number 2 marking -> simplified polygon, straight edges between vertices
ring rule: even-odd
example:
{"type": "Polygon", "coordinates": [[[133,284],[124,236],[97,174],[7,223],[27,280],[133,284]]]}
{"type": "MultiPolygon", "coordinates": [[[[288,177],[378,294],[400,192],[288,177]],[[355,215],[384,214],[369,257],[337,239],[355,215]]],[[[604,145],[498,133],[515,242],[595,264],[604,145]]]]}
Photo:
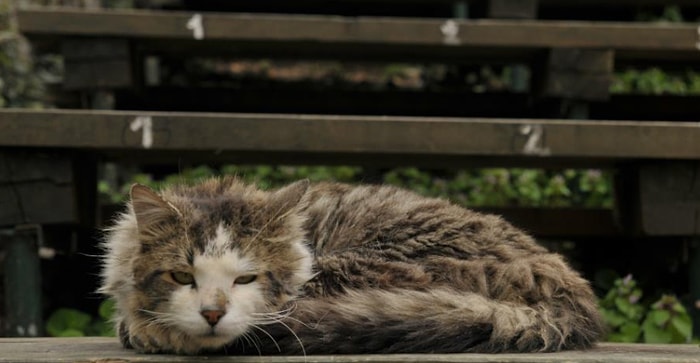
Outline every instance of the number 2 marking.
{"type": "Polygon", "coordinates": [[[529,136],[523,148],[523,153],[527,155],[531,155],[546,156],[551,154],[550,149],[544,145],[544,127],[541,125],[522,125],[519,129],[520,135],[529,136]]]}

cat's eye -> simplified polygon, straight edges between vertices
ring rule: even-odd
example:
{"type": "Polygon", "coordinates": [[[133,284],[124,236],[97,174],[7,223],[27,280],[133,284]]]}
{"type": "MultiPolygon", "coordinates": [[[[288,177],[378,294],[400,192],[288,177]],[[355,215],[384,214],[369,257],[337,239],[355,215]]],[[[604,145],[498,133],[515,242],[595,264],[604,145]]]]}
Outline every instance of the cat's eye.
{"type": "Polygon", "coordinates": [[[256,275],[250,274],[252,275],[245,275],[237,277],[234,281],[234,284],[242,285],[251,283],[257,279],[257,275],[256,275]]]}
{"type": "Polygon", "coordinates": [[[184,285],[190,285],[194,283],[194,276],[191,274],[186,272],[176,271],[172,271],[171,274],[172,279],[179,284],[184,285]]]}

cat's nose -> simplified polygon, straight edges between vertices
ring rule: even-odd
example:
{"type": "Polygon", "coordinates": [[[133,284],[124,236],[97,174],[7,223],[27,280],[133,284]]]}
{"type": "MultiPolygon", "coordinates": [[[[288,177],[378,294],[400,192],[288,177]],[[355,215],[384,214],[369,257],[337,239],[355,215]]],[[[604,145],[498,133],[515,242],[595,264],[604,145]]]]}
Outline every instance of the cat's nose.
{"type": "Polygon", "coordinates": [[[226,312],[224,310],[216,309],[207,309],[199,311],[201,312],[199,313],[203,316],[210,326],[215,326],[226,312]]]}

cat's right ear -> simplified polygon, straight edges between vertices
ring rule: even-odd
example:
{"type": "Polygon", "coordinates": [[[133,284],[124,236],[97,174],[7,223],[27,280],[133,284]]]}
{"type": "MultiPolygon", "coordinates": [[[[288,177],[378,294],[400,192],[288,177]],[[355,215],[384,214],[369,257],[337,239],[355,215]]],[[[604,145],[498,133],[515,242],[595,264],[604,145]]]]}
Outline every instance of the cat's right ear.
{"type": "Polygon", "coordinates": [[[181,216],[181,212],[170,203],[161,198],[158,194],[148,187],[140,184],[135,184],[131,186],[130,194],[131,204],[135,214],[139,231],[145,231],[154,226],[174,216],[181,216]]]}

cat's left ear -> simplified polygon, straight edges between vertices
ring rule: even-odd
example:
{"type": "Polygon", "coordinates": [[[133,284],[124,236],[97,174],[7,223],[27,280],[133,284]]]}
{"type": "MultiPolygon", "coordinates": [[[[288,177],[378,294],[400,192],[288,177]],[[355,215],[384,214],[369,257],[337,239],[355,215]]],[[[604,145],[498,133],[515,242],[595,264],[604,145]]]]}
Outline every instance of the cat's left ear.
{"type": "Polygon", "coordinates": [[[281,214],[283,214],[295,207],[301,206],[302,200],[310,185],[309,180],[305,179],[288,185],[274,192],[271,196],[269,203],[270,208],[281,214]]]}
{"type": "Polygon", "coordinates": [[[173,216],[181,216],[181,212],[170,203],[166,201],[150,188],[140,184],[135,184],[131,186],[130,194],[131,202],[136,218],[139,230],[143,231],[173,216]]]}

